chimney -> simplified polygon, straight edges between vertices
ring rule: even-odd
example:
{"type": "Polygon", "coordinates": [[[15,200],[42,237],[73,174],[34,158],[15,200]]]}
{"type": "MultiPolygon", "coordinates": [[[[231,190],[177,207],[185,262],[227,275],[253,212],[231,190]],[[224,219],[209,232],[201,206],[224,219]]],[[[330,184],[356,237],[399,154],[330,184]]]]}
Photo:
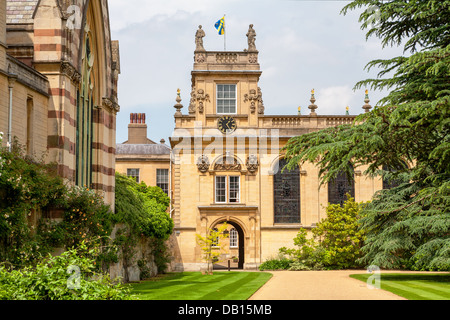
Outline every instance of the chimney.
{"type": "Polygon", "coordinates": [[[130,123],[128,126],[128,144],[147,144],[148,142],[147,134],[146,115],[142,113],[131,113],[130,116],[130,123]]]}

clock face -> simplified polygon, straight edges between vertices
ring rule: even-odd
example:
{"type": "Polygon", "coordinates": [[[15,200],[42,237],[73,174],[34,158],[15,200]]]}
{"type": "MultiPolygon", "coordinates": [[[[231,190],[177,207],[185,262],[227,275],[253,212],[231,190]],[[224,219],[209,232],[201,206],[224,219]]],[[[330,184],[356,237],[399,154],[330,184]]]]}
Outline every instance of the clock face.
{"type": "Polygon", "coordinates": [[[236,120],[229,116],[224,116],[218,120],[218,127],[220,131],[224,134],[230,134],[236,131],[237,127],[237,125],[236,120]]]}

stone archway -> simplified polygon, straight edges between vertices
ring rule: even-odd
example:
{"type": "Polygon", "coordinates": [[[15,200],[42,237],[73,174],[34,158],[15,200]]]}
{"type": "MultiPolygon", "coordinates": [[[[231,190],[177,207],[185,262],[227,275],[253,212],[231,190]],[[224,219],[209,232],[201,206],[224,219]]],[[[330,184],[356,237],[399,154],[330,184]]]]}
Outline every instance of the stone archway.
{"type": "MultiPolygon", "coordinates": [[[[237,232],[237,246],[236,250],[237,255],[235,254],[230,254],[230,252],[226,253],[231,257],[215,265],[214,266],[214,270],[221,270],[228,269],[228,260],[233,260],[230,258],[237,257],[238,260],[237,263],[230,262],[231,269],[240,270],[244,269],[245,257],[245,236],[243,228],[238,223],[234,221],[230,221],[222,220],[223,221],[218,221],[212,229],[226,222],[230,227],[229,229],[234,228],[237,232]]],[[[231,249],[228,246],[227,250],[231,249]]]]}

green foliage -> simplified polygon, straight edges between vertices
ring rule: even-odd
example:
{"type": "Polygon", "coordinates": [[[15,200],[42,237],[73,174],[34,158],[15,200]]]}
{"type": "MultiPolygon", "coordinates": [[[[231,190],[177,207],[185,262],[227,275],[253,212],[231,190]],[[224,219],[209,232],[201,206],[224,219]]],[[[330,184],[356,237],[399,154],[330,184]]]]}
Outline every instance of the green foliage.
{"type": "Polygon", "coordinates": [[[145,183],[138,184],[132,179],[116,172],[116,202],[115,206],[116,212],[116,218],[118,222],[127,224],[134,230],[140,234],[150,237],[167,240],[173,230],[174,225],[172,220],[166,211],[170,203],[168,196],[159,188],[146,186],[145,183]]]}
{"type": "Polygon", "coordinates": [[[77,249],[71,249],[56,257],[49,256],[47,259],[42,259],[34,268],[28,267],[18,270],[9,270],[4,266],[0,266],[0,300],[124,300],[135,299],[130,294],[130,289],[119,284],[113,283],[107,274],[96,273],[96,257],[98,254],[98,249],[89,249],[83,242],[77,249]]]}
{"type": "Polygon", "coordinates": [[[294,245],[298,249],[289,249],[285,247],[279,249],[279,253],[282,255],[287,255],[292,262],[289,266],[289,270],[295,271],[321,270],[324,268],[323,263],[324,257],[323,250],[317,243],[314,238],[308,239],[306,229],[301,229],[297,235],[294,239],[294,245]]]}
{"type": "Polygon", "coordinates": [[[212,273],[212,265],[220,261],[219,259],[220,255],[224,252],[223,241],[221,244],[221,239],[226,239],[230,235],[223,232],[228,229],[228,225],[224,222],[219,228],[210,230],[210,232],[204,237],[196,233],[197,242],[200,246],[202,251],[204,260],[207,264],[207,271],[212,273]]]}
{"type": "Polygon", "coordinates": [[[321,221],[313,231],[313,235],[319,239],[319,245],[321,249],[322,262],[324,266],[329,268],[344,269],[362,267],[356,262],[362,255],[361,248],[364,242],[365,236],[365,231],[361,227],[359,223],[360,213],[365,204],[358,204],[349,195],[347,200],[342,206],[330,204],[326,210],[327,214],[327,218],[321,221]]]}
{"type": "Polygon", "coordinates": [[[262,271],[268,271],[285,270],[289,269],[291,265],[292,261],[292,260],[286,258],[282,258],[280,259],[271,259],[266,261],[259,266],[259,270],[262,271]]]}
{"type": "Polygon", "coordinates": [[[329,205],[326,210],[327,212],[327,218],[322,220],[312,231],[312,238],[308,238],[308,233],[305,229],[301,229],[294,240],[295,249],[288,248],[284,247],[279,249],[280,258],[267,261],[261,265],[262,270],[282,269],[294,271],[333,269],[341,269],[356,268],[361,266],[357,261],[362,255],[361,249],[364,239],[365,233],[359,223],[361,209],[367,204],[358,204],[349,195],[347,200],[342,206],[338,205],[329,205]]]}
{"type": "Polygon", "coordinates": [[[42,219],[39,224],[38,232],[38,236],[48,244],[54,247],[76,247],[82,242],[93,243],[102,241],[105,243],[109,240],[114,224],[112,213],[109,206],[105,205],[102,197],[92,190],[75,186],[67,187],[67,191],[59,200],[57,208],[63,212],[62,221],[57,223],[47,219],[42,219]]]}
{"type": "MultiPolygon", "coordinates": [[[[152,247],[152,253],[159,272],[164,273],[167,269],[167,265],[170,261],[170,257],[165,242],[170,236],[173,231],[174,224],[167,211],[170,201],[169,197],[158,187],[150,187],[143,183],[139,184],[134,180],[122,174],[116,173],[116,187],[115,218],[116,222],[122,226],[117,232],[114,242],[121,250],[121,258],[123,258],[126,266],[132,264],[136,253],[135,249],[140,240],[146,239],[152,247]]],[[[145,257],[138,262],[145,278],[148,271],[145,265],[147,259],[145,257]]]]}
{"type": "Polygon", "coordinates": [[[99,270],[108,268],[109,264],[118,262],[121,253],[126,258],[133,255],[133,247],[140,237],[147,237],[155,248],[155,259],[160,270],[165,270],[163,264],[167,259],[167,250],[163,250],[164,242],[172,232],[173,223],[166,212],[170,199],[158,188],[148,188],[144,185],[131,184],[128,178],[119,177],[116,198],[116,206],[119,210],[116,214],[112,213],[109,206],[104,203],[102,195],[91,189],[65,184],[62,178],[58,176],[54,166],[23,156],[20,146],[16,142],[11,152],[0,146],[0,261],[15,271],[31,270],[56,248],[78,248],[82,243],[90,249],[99,248],[95,260],[95,268],[99,270]],[[126,228],[119,229],[117,238],[112,242],[111,235],[115,225],[124,225],[126,228]],[[62,220],[50,218],[57,212],[62,220]]]}
{"type": "Polygon", "coordinates": [[[373,264],[386,268],[402,268],[450,270],[450,235],[448,231],[450,223],[450,27],[450,0],[410,1],[395,0],[387,2],[371,0],[356,0],[345,6],[343,14],[358,7],[367,7],[360,17],[363,29],[368,28],[367,37],[375,35],[381,39],[383,46],[400,44],[405,40],[404,51],[412,54],[385,60],[374,60],[367,65],[368,70],[375,67],[381,68],[377,78],[357,82],[355,89],[369,86],[373,89],[389,89],[390,93],[369,113],[358,116],[354,124],[330,128],[291,139],[285,148],[290,168],[308,161],[318,165],[322,184],[331,180],[344,171],[351,178],[352,173],[348,163],[352,163],[353,167],[368,166],[364,174],[374,177],[389,176],[394,179],[401,178],[405,182],[395,188],[378,192],[364,211],[362,226],[368,233],[363,251],[365,255],[360,263],[373,264]],[[379,8],[380,23],[370,26],[373,12],[368,9],[375,4],[379,8]],[[381,168],[399,168],[393,175],[388,175],[381,168]]]}
{"type": "Polygon", "coordinates": [[[168,266],[172,258],[171,253],[164,240],[162,239],[154,238],[151,243],[153,251],[152,252],[154,259],[154,261],[158,270],[158,273],[166,273],[168,266]]]}

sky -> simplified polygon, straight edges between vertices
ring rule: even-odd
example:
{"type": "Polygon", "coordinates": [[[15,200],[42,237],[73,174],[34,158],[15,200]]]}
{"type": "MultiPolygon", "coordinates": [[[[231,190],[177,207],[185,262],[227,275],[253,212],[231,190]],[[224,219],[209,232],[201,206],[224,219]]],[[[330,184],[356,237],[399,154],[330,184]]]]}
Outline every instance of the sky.
{"type": "MultiPolygon", "coordinates": [[[[259,85],[262,90],[266,115],[296,115],[300,105],[304,114],[309,114],[311,90],[315,89],[319,115],[344,115],[348,105],[353,116],[363,112],[365,89],[352,90],[358,81],[376,77],[379,70],[375,69],[368,72],[364,68],[369,61],[381,58],[391,58],[402,54],[401,48],[382,48],[380,39],[373,37],[366,40],[366,31],[361,30],[358,20],[362,9],[350,12],[345,16],[339,12],[349,1],[327,0],[136,0],[109,0],[111,35],[113,40],[119,40],[121,67],[118,93],[121,110],[117,117],[117,144],[127,140],[130,113],[146,113],[149,138],[156,142],[164,139],[168,142],[174,128],[174,118],[177,90],[180,88],[184,114],[188,113],[191,88],[191,73],[194,61],[195,34],[200,24],[205,32],[204,46],[207,51],[224,51],[224,36],[219,36],[213,25],[226,14],[226,51],[241,51],[248,47],[246,34],[251,23],[257,33],[256,42],[262,74],[259,85]]],[[[369,92],[373,107],[387,92],[369,92]]]]}

